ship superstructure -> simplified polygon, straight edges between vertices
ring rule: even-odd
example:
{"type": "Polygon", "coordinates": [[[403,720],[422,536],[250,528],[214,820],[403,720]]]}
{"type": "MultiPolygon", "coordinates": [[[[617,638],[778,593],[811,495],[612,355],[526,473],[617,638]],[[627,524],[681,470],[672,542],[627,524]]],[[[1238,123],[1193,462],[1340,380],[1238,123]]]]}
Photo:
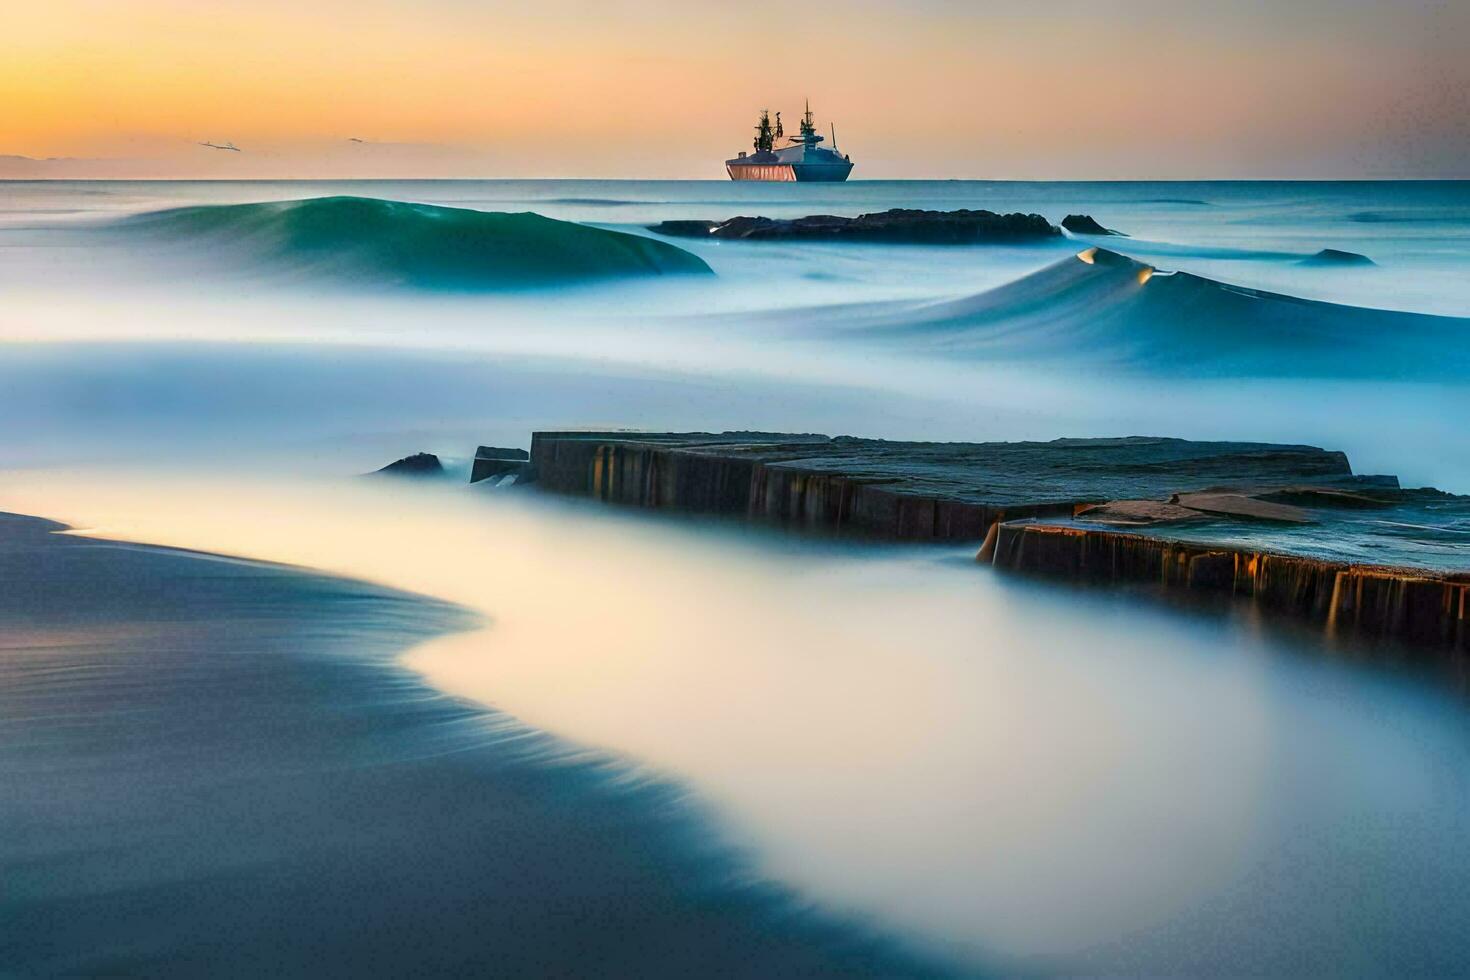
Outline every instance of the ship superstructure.
{"type": "Polygon", "coordinates": [[[735,158],[726,161],[727,172],[732,180],[804,182],[838,182],[846,180],[854,166],[850,157],[836,150],[834,126],[831,148],[818,146],[826,138],[817,132],[808,101],[801,123],[799,135],[788,138],[791,145],[779,146],[785,135],[779,111],[772,121],[770,110],[762,110],[756,130],[752,153],[742,152],[735,158]]]}

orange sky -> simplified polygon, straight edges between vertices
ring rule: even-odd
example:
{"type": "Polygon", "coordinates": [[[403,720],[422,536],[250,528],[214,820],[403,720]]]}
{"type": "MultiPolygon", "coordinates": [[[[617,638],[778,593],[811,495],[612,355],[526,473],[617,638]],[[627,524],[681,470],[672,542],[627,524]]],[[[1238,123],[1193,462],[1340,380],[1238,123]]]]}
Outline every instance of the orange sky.
{"type": "Polygon", "coordinates": [[[854,177],[1385,177],[1470,175],[1470,3],[1438,2],[1156,3],[1055,0],[1013,5],[951,0],[808,0],[802,4],[684,0],[543,0],[533,8],[473,0],[11,0],[0,39],[0,155],[84,158],[80,162],[19,165],[89,175],[218,176],[512,176],[723,177],[720,161],[746,145],[756,110],[766,105],[795,117],[808,94],[822,123],[836,119],[841,146],[859,162],[854,177]],[[196,146],[199,140],[234,141],[239,155],[196,146]]]}

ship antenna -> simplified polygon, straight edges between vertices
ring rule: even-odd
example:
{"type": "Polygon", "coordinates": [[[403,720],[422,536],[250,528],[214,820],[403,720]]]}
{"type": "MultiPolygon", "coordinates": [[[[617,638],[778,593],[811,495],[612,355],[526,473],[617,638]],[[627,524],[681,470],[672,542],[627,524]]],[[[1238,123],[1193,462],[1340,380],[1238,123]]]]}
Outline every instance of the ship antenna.
{"type": "Polygon", "coordinates": [[[812,139],[815,135],[815,128],[812,115],[810,108],[809,99],[807,99],[801,129],[804,142],[810,145],[820,140],[820,136],[812,139]]]}
{"type": "Polygon", "coordinates": [[[836,151],[837,147],[835,136],[835,122],[830,123],[832,141],[831,145],[831,149],[836,151]]]}

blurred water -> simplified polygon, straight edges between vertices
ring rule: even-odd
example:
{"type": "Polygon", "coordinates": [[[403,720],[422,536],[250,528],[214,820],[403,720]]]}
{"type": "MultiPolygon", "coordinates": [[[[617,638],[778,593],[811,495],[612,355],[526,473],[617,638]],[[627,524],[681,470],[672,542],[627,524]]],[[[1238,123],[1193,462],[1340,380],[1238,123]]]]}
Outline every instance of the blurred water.
{"type": "Polygon", "coordinates": [[[956,972],[953,959],[922,956],[887,929],[832,917],[752,869],[701,817],[686,788],[521,724],[500,712],[439,693],[395,661],[413,642],[476,624],[462,609],[352,581],[271,565],[54,533],[46,521],[0,514],[0,712],[6,736],[0,743],[0,958],[7,976],[296,977],[389,975],[456,976],[476,968],[508,976],[583,976],[592,962],[608,976],[946,976],[956,972]]]}
{"type": "Polygon", "coordinates": [[[464,296],[312,280],[238,263],[222,251],[112,235],[102,225],[121,215],[164,207],[350,194],[497,210],[528,210],[628,231],[664,218],[851,213],[901,206],[1087,213],[1131,235],[1105,244],[1155,265],[1332,303],[1470,316],[1470,184],[1057,184],[856,182],[825,187],[713,183],[487,182],[0,183],[0,445],[0,504],[122,536],[304,564],[457,601],[487,616],[493,628],[419,650],[411,662],[437,684],[686,780],[773,875],[830,905],[866,913],[946,947],[1046,970],[1093,972],[1442,973],[1464,969],[1470,735],[1461,703],[1415,679],[1320,658],[1321,645],[1230,616],[1203,617],[1117,597],[994,579],[960,551],[876,550],[652,522],[459,487],[403,492],[313,479],[365,471],[418,449],[465,457],[477,443],[521,446],[537,427],[768,428],[918,439],[1006,439],[1145,434],[1312,443],[1347,451],[1360,472],[1398,472],[1407,483],[1470,492],[1470,382],[1453,371],[1470,345],[1447,344],[1423,370],[1370,371],[1378,337],[1346,336],[1340,373],[1284,355],[1269,373],[1198,370],[1256,321],[1182,325],[1162,357],[1109,363],[1053,356],[1064,337],[992,359],[832,332],[832,323],[945,306],[1067,259],[1092,242],[974,248],[672,241],[705,257],[717,276],[464,296]],[[1367,253],[1378,265],[1350,271],[1297,264],[1323,246],[1367,253]]]}
{"type": "Polygon", "coordinates": [[[714,809],[725,835],[754,854],[758,869],[829,907],[870,918],[978,964],[999,962],[1046,972],[1268,975],[1457,972],[1467,963],[1464,816],[1470,812],[1470,720],[1461,701],[1414,674],[1326,658],[1316,642],[1247,618],[1173,610],[1142,597],[997,578],[972,563],[969,550],[858,546],[698,522],[685,523],[480,488],[270,480],[94,469],[11,475],[0,481],[0,507],[45,510],[100,533],[310,565],[452,600],[484,614],[490,628],[420,646],[406,661],[440,687],[681,780],[714,809]]]}
{"type": "MultiPolygon", "coordinates": [[[[1132,237],[1128,245],[1143,254],[1174,256],[1181,268],[1207,275],[1231,274],[1245,284],[1362,305],[1459,315],[1470,312],[1470,181],[1259,182],[1141,182],[859,181],[826,185],[704,181],[619,181],[567,180],[431,181],[68,181],[0,182],[0,224],[7,244],[19,241],[13,232],[37,232],[166,207],[351,195],[497,211],[533,211],[553,218],[631,228],[671,218],[723,219],[740,214],[792,217],[815,213],[850,215],[893,207],[1037,212],[1058,223],[1067,213],[1084,212],[1132,237]],[[1279,255],[1305,256],[1327,247],[1369,254],[1381,267],[1368,272],[1283,267],[1279,255]]],[[[936,264],[961,288],[983,280],[997,250],[937,249],[880,249],[881,261],[856,263],[864,279],[876,277],[892,285],[936,264]]],[[[716,269],[726,275],[745,265],[764,266],[763,275],[781,280],[822,272],[827,261],[841,269],[855,250],[830,246],[734,248],[725,243],[695,250],[728,267],[716,269]],[[782,271],[792,253],[826,257],[782,271]]]]}
{"type": "MultiPolygon", "coordinates": [[[[1457,435],[1470,401],[1460,368],[1470,344],[1424,341],[1419,363],[1378,356],[1374,331],[1347,332],[1325,366],[1297,359],[1297,344],[1260,377],[1210,353],[1229,349],[1236,326],[1213,320],[1162,340],[1135,361],[1073,358],[1065,332],[1032,344],[1031,355],[994,362],[917,344],[877,343],[857,330],[835,338],[831,324],[887,311],[897,301],[914,310],[982,294],[1072,255],[1088,243],[1068,239],[1024,248],[671,241],[704,257],[718,275],[462,295],[295,280],[288,270],[243,265],[217,243],[180,245],[103,232],[98,223],[160,207],[353,194],[490,209],[528,210],[645,234],[639,223],[675,217],[856,212],[903,206],[1037,210],[1053,220],[1082,211],[1132,235],[1104,243],[1155,265],[1332,302],[1461,316],[1470,312],[1470,183],[1094,183],[862,182],[817,187],[715,182],[554,181],[285,182],[12,182],[0,184],[1,338],[8,342],[4,431],[14,463],[118,450],[130,456],[189,457],[228,444],[236,450],[369,441],[396,455],[418,447],[463,452],[487,429],[521,440],[532,425],[760,426],[921,439],[990,439],[1149,434],[1306,442],[1346,450],[1359,470],[1399,473],[1407,483],[1470,491],[1470,445],[1457,435]],[[1365,252],[1378,265],[1350,270],[1298,263],[1323,246],[1365,252]]],[[[1128,351],[1144,333],[1124,323],[1111,339],[1116,350],[1128,351]]]]}

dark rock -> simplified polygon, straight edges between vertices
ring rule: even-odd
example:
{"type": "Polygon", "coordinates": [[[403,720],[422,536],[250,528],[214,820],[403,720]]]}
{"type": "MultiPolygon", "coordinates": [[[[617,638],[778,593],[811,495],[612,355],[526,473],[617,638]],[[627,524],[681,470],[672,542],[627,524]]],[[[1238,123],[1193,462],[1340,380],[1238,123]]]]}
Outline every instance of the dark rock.
{"type": "Polygon", "coordinates": [[[1267,521],[1289,523],[1311,523],[1312,519],[1309,513],[1301,508],[1287,503],[1262,499],[1242,493],[1210,492],[1173,494],[1169,503],[1202,513],[1254,521],[1267,521]]]}
{"type": "Polygon", "coordinates": [[[488,479],[514,474],[517,483],[526,482],[532,473],[528,452],[522,449],[478,446],[473,463],[469,482],[473,484],[488,479]]]}
{"type": "Polygon", "coordinates": [[[1354,563],[1300,555],[1289,555],[1237,544],[1175,540],[1139,533],[1017,521],[1001,523],[977,557],[1006,570],[1040,573],[1096,582],[1151,582],[1167,588],[1233,594],[1320,625],[1329,634],[1350,632],[1376,637],[1391,637],[1425,646],[1470,649],[1470,575],[1354,563]]]}
{"type": "Polygon", "coordinates": [[[388,464],[370,475],[381,475],[419,477],[444,475],[445,470],[437,455],[427,453],[416,453],[388,464]]]}
{"type": "Polygon", "coordinates": [[[854,218],[831,215],[814,215],[793,219],[739,216],[720,223],[683,221],[666,222],[649,226],[650,230],[669,235],[707,235],[714,238],[761,241],[774,240],[833,240],[923,244],[967,244],[1040,240],[1059,236],[1061,231],[1039,214],[1000,214],[985,210],[936,211],[908,209],[892,209],[884,212],[863,214],[854,218]]]}
{"type": "Polygon", "coordinates": [[[1002,568],[1116,582],[1147,581],[1175,587],[1243,595],[1336,630],[1388,636],[1423,644],[1470,644],[1470,583],[1465,536],[1470,533],[1470,500],[1427,490],[1401,490],[1393,477],[1353,475],[1344,454],[1305,446],[1138,437],[1006,443],[922,443],[760,432],[693,433],[535,432],[530,459],[544,488],[629,505],[741,516],[829,531],[853,531],[894,540],[982,540],[978,558],[1002,568]]]}
{"type": "Polygon", "coordinates": [[[1120,499],[1165,498],[1171,493],[1225,486],[1295,485],[1352,480],[1346,456],[1314,447],[1151,438],[1085,439],[1007,443],[922,443],[774,433],[631,433],[539,432],[533,435],[531,457],[540,483],[548,489],[628,504],[726,514],[903,539],[980,540],[995,521],[1024,516],[1071,516],[1079,507],[1120,499]]]}
{"type": "Polygon", "coordinates": [[[512,460],[529,461],[530,457],[528,451],[518,448],[510,448],[479,446],[476,451],[475,458],[512,460]]]}
{"type": "Polygon", "coordinates": [[[1206,515],[1200,511],[1171,502],[1164,502],[1152,500],[1119,500],[1097,505],[1084,506],[1077,510],[1076,516],[1079,521],[1119,525],[1152,525],[1205,519],[1206,515]]]}
{"type": "Polygon", "coordinates": [[[1286,487],[1255,494],[1258,499],[1295,505],[1299,507],[1313,507],[1367,509],[1383,509],[1393,506],[1394,501],[1383,496],[1351,489],[1321,487],[1286,487]]]}
{"type": "Polygon", "coordinates": [[[663,235],[678,237],[708,237],[717,222],[705,220],[667,220],[655,225],[647,226],[650,230],[663,235]]]}
{"type": "Polygon", "coordinates": [[[1316,485],[1281,487],[1212,487],[1193,492],[1173,493],[1168,500],[1118,500],[1077,509],[1075,516],[1079,523],[1145,527],[1227,517],[1234,521],[1294,524],[1313,524],[1328,516],[1313,514],[1315,509],[1338,510],[1387,509],[1412,501],[1418,492],[1400,490],[1393,478],[1356,476],[1333,480],[1334,485],[1316,485]]]}
{"type": "Polygon", "coordinates": [[[1348,266],[1372,266],[1377,265],[1373,260],[1362,254],[1329,248],[1324,248],[1313,255],[1303,259],[1300,264],[1305,265],[1348,266]]]}
{"type": "Polygon", "coordinates": [[[1089,215],[1081,214],[1068,214],[1061,223],[1061,227],[1075,234],[1106,236],[1118,236],[1127,237],[1120,232],[1106,228],[1089,215]]]}

